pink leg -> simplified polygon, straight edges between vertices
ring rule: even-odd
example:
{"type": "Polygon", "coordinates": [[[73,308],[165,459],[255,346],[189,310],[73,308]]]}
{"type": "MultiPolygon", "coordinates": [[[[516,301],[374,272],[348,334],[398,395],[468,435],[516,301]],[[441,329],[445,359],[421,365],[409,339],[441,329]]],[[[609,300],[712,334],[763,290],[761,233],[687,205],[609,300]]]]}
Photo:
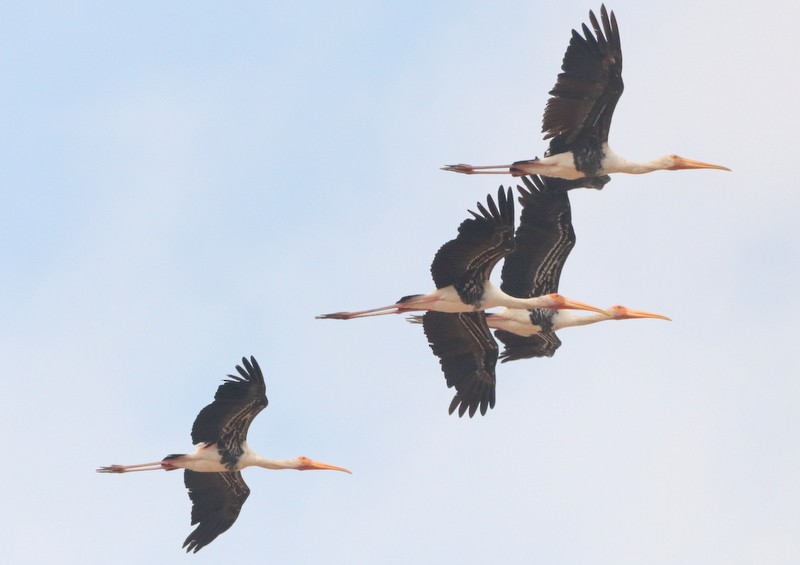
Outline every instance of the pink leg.
{"type": "Polygon", "coordinates": [[[483,166],[474,166],[466,164],[458,164],[456,165],[450,165],[440,168],[443,170],[453,172],[457,172],[465,174],[508,174],[511,167],[511,165],[483,166]],[[486,169],[501,169],[503,170],[490,171],[486,169]]]}
{"type": "Polygon", "coordinates": [[[392,314],[398,314],[413,311],[428,310],[424,305],[438,301],[439,297],[428,295],[417,295],[407,299],[406,301],[383,307],[360,311],[350,312],[339,312],[317,316],[316,319],[349,319],[392,314]]]}
{"type": "Polygon", "coordinates": [[[114,465],[101,467],[97,469],[97,472],[104,473],[119,473],[143,471],[158,470],[163,469],[168,470],[175,469],[175,466],[167,462],[160,461],[150,463],[131,465],[114,465]]]}
{"type": "Polygon", "coordinates": [[[343,320],[355,318],[399,313],[396,304],[384,307],[376,308],[362,311],[350,312],[338,312],[316,316],[316,319],[343,319],[343,320]]]}

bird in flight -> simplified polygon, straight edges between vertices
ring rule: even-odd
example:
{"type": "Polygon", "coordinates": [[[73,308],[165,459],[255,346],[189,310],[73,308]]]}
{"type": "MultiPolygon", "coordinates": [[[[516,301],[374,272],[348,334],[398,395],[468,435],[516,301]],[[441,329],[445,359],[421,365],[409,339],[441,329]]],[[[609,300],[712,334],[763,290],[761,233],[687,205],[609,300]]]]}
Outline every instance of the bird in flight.
{"type": "Polygon", "coordinates": [[[613,173],[641,174],[659,170],[702,169],[731,170],[726,167],[685,158],[674,154],[666,155],[648,162],[636,162],[628,160],[615,153],[609,146],[608,137],[614,109],[623,91],[622,68],[622,53],[618,26],[613,10],[610,15],[603,4],[600,10],[602,26],[592,11],[588,12],[592,30],[583,24],[583,35],[574,30],[563,60],[562,69],[552,90],[544,111],[542,131],[550,142],[544,157],[515,162],[509,165],[476,166],[461,164],[445,166],[444,170],[468,174],[510,174],[514,176],[537,174],[571,180],[587,180],[581,186],[600,188],[606,183],[589,180],[613,173]]]}
{"type": "MultiPolygon", "coordinates": [[[[525,187],[517,186],[522,207],[520,222],[515,234],[516,249],[504,260],[501,290],[522,297],[558,292],[561,273],[569,255],[577,241],[572,223],[568,189],[573,187],[575,182],[550,177],[521,177],[525,187]]],[[[555,332],[566,327],[581,326],[609,320],[643,318],[670,319],[665,316],[618,305],[585,315],[564,311],[508,308],[486,315],[487,326],[497,330],[494,335],[506,346],[500,357],[502,362],[529,357],[552,356],[561,343],[555,332]]]]}
{"type": "Polygon", "coordinates": [[[450,313],[475,312],[499,306],[514,308],[578,309],[602,312],[599,308],[567,298],[556,293],[520,298],[507,294],[491,282],[490,276],[495,265],[515,249],[514,228],[515,219],[513,199],[511,189],[506,190],[501,186],[498,191],[496,204],[491,195],[487,196],[487,206],[477,203],[479,213],[469,211],[473,217],[463,221],[458,229],[458,236],[441,247],[433,259],[430,271],[437,289],[425,294],[416,294],[403,297],[394,304],[362,311],[338,312],[320,315],[317,319],[345,319],[428,310],[450,313]]]}
{"type": "Polygon", "coordinates": [[[268,404],[263,374],[255,358],[251,356],[249,360],[242,357],[242,365],[236,365],[237,375],[229,375],[218,388],[213,402],[201,410],[194,422],[191,435],[197,450],[188,454],[171,454],[156,462],[132,465],[109,465],[96,470],[101,473],[122,473],[142,471],[184,469],[184,482],[192,502],[191,525],[199,525],[185,540],[183,546],[187,552],[196,552],[210,543],[234,524],[250,492],[241,475],[241,469],[252,466],[276,470],[286,469],[305,470],[332,470],[350,473],[347,469],[312,460],[304,456],[283,460],[267,459],[252,451],[246,441],[249,427],[252,421],[268,404]]]}

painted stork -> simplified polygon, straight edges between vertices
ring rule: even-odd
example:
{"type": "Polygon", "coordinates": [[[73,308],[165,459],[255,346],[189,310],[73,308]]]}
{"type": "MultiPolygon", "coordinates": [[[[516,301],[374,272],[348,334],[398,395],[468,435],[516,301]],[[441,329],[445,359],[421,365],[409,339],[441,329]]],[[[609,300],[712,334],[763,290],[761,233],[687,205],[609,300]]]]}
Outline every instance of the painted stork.
{"type": "Polygon", "coordinates": [[[622,54],[618,26],[613,10],[609,16],[604,5],[601,8],[602,29],[593,12],[588,12],[594,35],[584,23],[582,36],[574,30],[563,60],[562,69],[545,108],[542,128],[545,140],[550,139],[549,147],[543,158],[515,162],[510,165],[476,166],[462,164],[443,167],[444,170],[469,174],[511,174],[515,176],[538,174],[565,179],[575,179],[597,177],[610,173],[642,174],[658,170],[701,169],[731,170],[726,167],[688,159],[672,154],[647,162],[632,162],[618,155],[608,146],[608,136],[614,109],[623,91],[622,70],[622,54]]]}
{"type": "Polygon", "coordinates": [[[505,191],[502,186],[498,189],[497,206],[491,196],[487,196],[487,207],[477,204],[480,214],[470,211],[473,217],[465,220],[459,227],[457,237],[443,245],[436,254],[431,266],[431,273],[437,289],[429,293],[405,296],[395,303],[384,307],[352,312],[338,312],[317,316],[318,319],[345,319],[428,310],[450,313],[475,312],[499,306],[514,308],[578,309],[602,312],[599,308],[568,299],[556,293],[518,298],[508,294],[495,286],[490,280],[490,274],[497,262],[514,250],[514,203],[511,190],[505,191]]]}
{"type": "MultiPolygon", "coordinates": [[[[454,315],[428,311],[424,316],[411,316],[408,321],[422,324],[431,349],[438,358],[448,386],[457,390],[449,409],[450,415],[457,409],[460,417],[468,411],[471,418],[479,409],[482,415],[495,406],[496,363],[499,357],[503,362],[522,358],[552,356],[561,343],[555,332],[565,327],[585,325],[607,320],[649,318],[670,319],[664,316],[616,305],[603,311],[584,314],[560,310],[507,308],[497,313],[463,313],[454,315]],[[495,336],[506,345],[502,355],[498,355],[498,347],[489,329],[496,329],[495,336]]],[[[515,249],[506,257],[502,271],[502,291],[524,297],[555,293],[558,289],[560,275],[567,258],[575,243],[568,192],[578,181],[534,177],[522,179],[528,190],[517,186],[523,208],[519,225],[515,234],[515,249]]]]}
{"type": "MultiPolygon", "coordinates": [[[[525,188],[518,186],[519,200],[523,207],[519,226],[515,234],[516,248],[504,261],[501,290],[519,296],[529,296],[557,292],[563,267],[576,241],[571,219],[571,208],[567,190],[573,186],[574,182],[555,178],[532,176],[522,178],[525,188]]],[[[488,327],[499,330],[494,335],[506,346],[500,357],[503,362],[527,357],[552,356],[561,343],[554,331],[568,327],[586,325],[602,321],[639,318],[670,319],[665,316],[619,306],[613,306],[601,312],[583,316],[543,309],[507,309],[486,316],[488,327]]]]}
{"type": "Polygon", "coordinates": [[[184,482],[192,502],[191,525],[199,525],[186,539],[183,545],[187,552],[196,552],[210,543],[234,524],[250,492],[239,471],[247,467],[256,466],[268,469],[332,470],[350,473],[347,469],[312,460],[303,456],[285,460],[273,460],[262,457],[251,450],[246,441],[247,432],[252,421],[268,404],[263,373],[252,355],[249,361],[243,357],[241,366],[235,366],[239,376],[229,375],[219,387],[213,402],[201,410],[194,422],[191,435],[197,450],[189,454],[171,454],[156,462],[132,465],[115,465],[100,467],[97,471],[103,473],[121,473],[141,471],[185,469],[184,482]]]}

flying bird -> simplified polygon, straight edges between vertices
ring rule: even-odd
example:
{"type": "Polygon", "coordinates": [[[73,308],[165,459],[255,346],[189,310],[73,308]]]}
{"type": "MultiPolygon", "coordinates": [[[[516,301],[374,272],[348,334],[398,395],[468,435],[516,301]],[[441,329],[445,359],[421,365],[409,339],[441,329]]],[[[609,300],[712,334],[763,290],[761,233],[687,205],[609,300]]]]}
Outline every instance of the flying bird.
{"type": "MultiPolygon", "coordinates": [[[[448,386],[457,390],[448,410],[451,415],[457,409],[460,417],[468,412],[471,418],[479,409],[482,415],[495,406],[496,366],[499,357],[503,361],[542,356],[552,356],[561,343],[555,332],[565,327],[585,325],[612,319],[652,318],[669,319],[665,316],[619,306],[587,314],[560,310],[507,308],[497,313],[479,312],[452,314],[429,311],[422,316],[417,315],[408,317],[409,322],[421,323],[433,353],[438,357],[448,386]],[[496,329],[495,336],[506,345],[502,355],[498,355],[498,347],[489,329],[496,329]]],[[[517,186],[520,193],[519,200],[523,207],[520,222],[515,234],[515,248],[505,259],[502,271],[502,291],[523,297],[557,293],[562,268],[575,243],[575,235],[572,225],[568,190],[575,187],[577,181],[534,177],[522,179],[528,189],[517,186]]]]}
{"type": "MultiPolygon", "coordinates": [[[[523,297],[557,292],[563,268],[576,240],[571,218],[571,209],[568,192],[575,182],[549,177],[530,176],[521,178],[526,188],[518,186],[519,200],[522,207],[520,222],[515,234],[516,249],[504,260],[501,289],[505,292],[523,297]]],[[[665,316],[619,306],[613,306],[600,312],[582,316],[564,311],[507,308],[497,313],[487,314],[486,321],[489,327],[497,330],[494,335],[506,346],[500,357],[502,361],[541,356],[552,356],[561,343],[555,332],[566,327],[586,325],[602,321],[639,318],[670,319],[665,316]]]]}
{"type": "Polygon", "coordinates": [[[249,360],[242,358],[242,366],[235,366],[239,375],[229,375],[219,387],[213,402],[201,410],[194,422],[191,434],[196,450],[189,454],[171,454],[156,462],[132,465],[113,465],[101,467],[96,471],[103,473],[121,473],[143,471],[184,469],[184,482],[192,502],[191,525],[199,525],[186,539],[183,545],[187,552],[196,552],[210,543],[234,524],[250,492],[239,471],[247,467],[256,466],[268,469],[333,470],[351,473],[347,469],[312,460],[303,456],[285,460],[273,460],[262,457],[251,450],[246,441],[247,433],[251,422],[268,404],[263,373],[252,355],[249,360]]]}
{"type": "Polygon", "coordinates": [[[487,196],[487,207],[477,203],[479,213],[469,212],[474,217],[464,220],[459,227],[457,237],[443,245],[436,254],[431,265],[431,273],[437,289],[426,294],[409,295],[390,305],[361,311],[332,313],[320,315],[317,319],[345,319],[428,310],[450,313],[475,312],[499,306],[514,308],[578,309],[602,312],[599,308],[569,299],[555,293],[539,296],[515,297],[496,287],[489,279],[495,264],[515,249],[514,228],[515,219],[513,196],[510,188],[506,191],[500,186],[496,205],[491,195],[487,196]]]}
{"type": "Polygon", "coordinates": [[[642,174],[658,170],[701,169],[731,170],[726,167],[685,158],[672,154],[647,162],[632,162],[618,155],[608,146],[608,136],[614,109],[623,91],[621,42],[617,23],[613,10],[609,16],[603,4],[601,11],[602,28],[594,13],[590,11],[589,16],[594,34],[583,24],[583,35],[574,30],[563,60],[562,68],[544,111],[542,130],[545,140],[550,139],[549,147],[543,158],[515,162],[510,165],[476,166],[462,164],[446,166],[444,170],[469,174],[511,174],[515,176],[538,174],[570,180],[597,177],[612,173],[642,174]]]}

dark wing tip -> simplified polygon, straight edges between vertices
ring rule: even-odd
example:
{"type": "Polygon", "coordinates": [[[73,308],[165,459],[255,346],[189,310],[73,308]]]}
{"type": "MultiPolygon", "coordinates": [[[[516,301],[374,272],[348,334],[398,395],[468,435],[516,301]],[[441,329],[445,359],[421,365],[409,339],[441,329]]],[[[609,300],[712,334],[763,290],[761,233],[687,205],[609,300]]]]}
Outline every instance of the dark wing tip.
{"type": "Polygon", "coordinates": [[[472,313],[452,314],[429,311],[422,318],[423,328],[433,353],[439,358],[448,388],[454,388],[456,392],[449,406],[449,415],[458,409],[460,418],[468,411],[471,418],[479,408],[483,416],[487,409],[494,406],[495,398],[495,369],[498,352],[497,344],[491,336],[483,313],[472,313]]]}
{"type": "Polygon", "coordinates": [[[452,415],[457,409],[459,418],[468,413],[469,418],[473,418],[476,412],[480,411],[481,416],[485,416],[489,408],[495,408],[495,398],[494,394],[488,397],[477,399],[468,400],[457,394],[453,397],[448,410],[448,414],[452,415]]]}
{"type": "MultiPolygon", "coordinates": [[[[263,374],[259,365],[254,356],[251,355],[249,361],[246,357],[242,357],[242,363],[243,367],[239,364],[234,367],[244,380],[254,382],[263,381],[263,374]]],[[[232,377],[238,380],[238,377],[232,377]]]]}
{"type": "Polygon", "coordinates": [[[214,399],[234,398],[237,397],[241,398],[244,395],[256,395],[262,397],[265,402],[264,406],[268,405],[268,400],[266,396],[266,387],[263,373],[255,357],[251,355],[249,360],[245,357],[242,358],[242,364],[234,366],[238,375],[228,374],[226,379],[223,379],[223,384],[218,389],[214,399]]]}
{"type": "Polygon", "coordinates": [[[526,176],[522,176],[521,179],[527,189],[517,185],[517,189],[520,193],[519,202],[524,206],[526,199],[533,197],[534,194],[545,191],[546,189],[545,183],[539,175],[530,175],[526,176]]]}
{"type": "Polygon", "coordinates": [[[193,535],[189,535],[184,542],[182,548],[185,548],[187,553],[197,553],[205,544],[201,543],[200,541],[193,538],[193,535]]]}
{"type": "Polygon", "coordinates": [[[617,102],[623,91],[621,42],[614,12],[610,15],[603,4],[599,20],[593,11],[588,11],[591,28],[584,22],[577,32],[574,28],[562,62],[562,73],[559,74],[546,105],[542,125],[542,131],[545,139],[552,139],[550,150],[559,153],[567,150],[569,144],[575,142],[578,136],[597,128],[602,142],[607,140],[612,115],[617,102]]]}
{"type": "Polygon", "coordinates": [[[498,197],[502,211],[501,215],[504,224],[513,226],[515,218],[514,209],[514,201],[512,188],[510,185],[505,191],[502,185],[498,188],[498,197]]]}
{"type": "Polygon", "coordinates": [[[246,422],[242,430],[245,435],[251,419],[268,405],[265,382],[261,368],[253,355],[249,359],[242,357],[242,364],[234,366],[238,375],[228,374],[216,391],[213,402],[202,409],[198,414],[193,425],[191,434],[193,443],[216,443],[224,432],[224,429],[231,419],[240,420],[246,422]],[[243,406],[248,406],[246,413],[241,410],[243,406]]]}
{"type": "Polygon", "coordinates": [[[192,504],[191,525],[198,525],[188,536],[182,546],[188,552],[196,552],[212,542],[220,535],[225,532],[236,522],[243,504],[249,496],[250,491],[239,472],[223,473],[196,472],[187,469],[184,473],[184,481],[192,504]]]}
{"type": "Polygon", "coordinates": [[[514,221],[514,200],[512,196],[512,189],[510,186],[506,189],[501,185],[498,190],[497,199],[497,204],[491,194],[487,195],[485,207],[480,201],[476,203],[477,208],[480,213],[476,213],[471,210],[467,211],[477,220],[482,221],[488,221],[500,226],[506,226],[510,225],[513,229],[514,221]]]}

